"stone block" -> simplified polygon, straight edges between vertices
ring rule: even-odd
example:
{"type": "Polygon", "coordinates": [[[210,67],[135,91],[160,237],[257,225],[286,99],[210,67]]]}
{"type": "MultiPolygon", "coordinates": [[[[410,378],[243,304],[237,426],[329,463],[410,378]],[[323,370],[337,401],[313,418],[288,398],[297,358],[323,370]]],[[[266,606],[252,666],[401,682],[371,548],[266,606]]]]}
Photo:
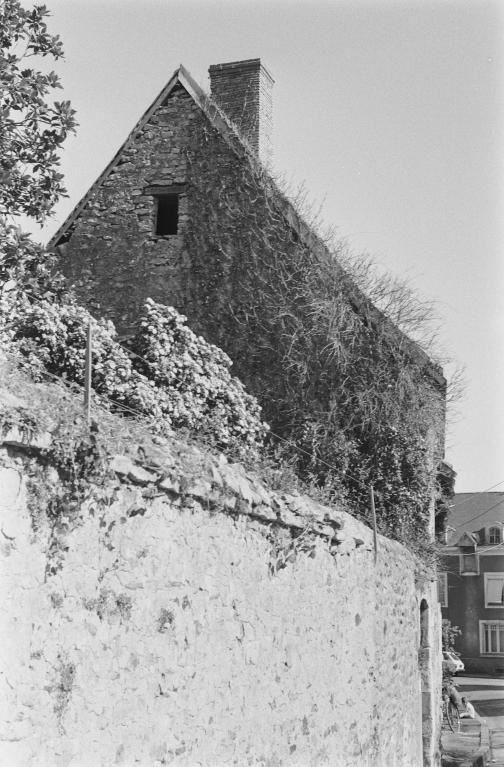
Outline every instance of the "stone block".
{"type": "Polygon", "coordinates": [[[128,456],[116,455],[111,460],[109,464],[112,471],[121,476],[126,477],[135,484],[142,485],[153,483],[158,479],[157,475],[144,469],[140,466],[136,465],[128,456]]]}
{"type": "Polygon", "coordinates": [[[25,433],[16,427],[14,427],[7,432],[1,439],[1,442],[5,445],[20,447],[27,447],[31,448],[44,449],[48,448],[51,444],[52,439],[51,435],[48,431],[38,435],[30,435],[25,433]]]}
{"type": "Polygon", "coordinates": [[[161,482],[159,482],[158,487],[162,490],[173,493],[178,494],[181,492],[180,481],[169,476],[165,476],[161,482]]]}
{"type": "Polygon", "coordinates": [[[129,458],[123,455],[115,455],[110,461],[109,465],[111,470],[118,474],[122,476],[127,476],[134,466],[133,461],[129,458]]]}

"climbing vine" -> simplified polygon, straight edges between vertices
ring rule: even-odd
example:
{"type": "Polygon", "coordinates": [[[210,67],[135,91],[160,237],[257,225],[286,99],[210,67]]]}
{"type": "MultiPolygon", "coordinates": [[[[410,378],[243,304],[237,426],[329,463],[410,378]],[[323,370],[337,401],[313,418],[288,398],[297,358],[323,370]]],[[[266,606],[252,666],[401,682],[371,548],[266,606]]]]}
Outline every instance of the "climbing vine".
{"type": "MultiPolygon", "coordinates": [[[[435,468],[443,453],[445,383],[440,370],[402,330],[416,337],[430,311],[397,283],[374,278],[363,262],[351,265],[343,242],[333,242],[331,250],[302,222],[266,174],[243,153],[230,161],[230,149],[203,116],[187,147],[187,195],[192,225],[184,241],[190,266],[184,271],[184,293],[191,310],[191,331],[176,310],[148,301],[129,351],[119,346],[113,324],[96,318],[93,386],[101,404],[144,415],[154,430],[165,431],[185,426],[211,436],[217,448],[259,449],[265,438],[275,453],[280,443],[287,466],[307,485],[323,492],[326,499],[344,501],[353,513],[369,522],[369,488],[374,487],[380,531],[407,542],[425,537],[435,482],[435,468]],[[238,378],[230,376],[231,359],[238,378]]],[[[93,318],[55,278],[54,289],[48,277],[53,265],[24,242],[12,247],[8,237],[0,261],[5,286],[1,296],[0,335],[42,376],[44,371],[82,382],[85,327],[93,318]],[[16,264],[15,251],[28,253],[16,264]],[[27,284],[35,300],[24,291],[27,284]]]]}
{"type": "Polygon", "coordinates": [[[288,440],[291,463],[302,480],[323,488],[329,498],[344,500],[356,515],[369,521],[369,487],[374,486],[380,531],[407,542],[425,536],[434,486],[436,465],[442,456],[445,384],[441,371],[400,328],[417,337],[432,312],[396,281],[375,278],[362,260],[352,268],[344,242],[334,241],[331,250],[309,230],[261,168],[243,154],[229,163],[229,150],[216,130],[203,120],[187,150],[191,228],[187,237],[192,273],[199,276],[186,285],[195,330],[204,332],[233,358],[238,376],[258,399],[272,431],[268,441],[288,440]]]}

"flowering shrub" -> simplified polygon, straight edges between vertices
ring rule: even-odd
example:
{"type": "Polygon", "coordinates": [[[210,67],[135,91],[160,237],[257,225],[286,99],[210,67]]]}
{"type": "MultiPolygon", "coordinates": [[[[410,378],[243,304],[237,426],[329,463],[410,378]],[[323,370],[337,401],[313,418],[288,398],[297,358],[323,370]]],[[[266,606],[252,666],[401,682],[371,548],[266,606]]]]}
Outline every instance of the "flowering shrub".
{"type": "Polygon", "coordinates": [[[139,331],[133,343],[134,351],[143,358],[136,363],[144,374],[161,390],[170,392],[170,397],[163,401],[163,413],[174,426],[185,425],[215,431],[219,442],[225,444],[236,438],[248,444],[262,441],[266,428],[260,419],[260,408],[255,398],[247,394],[241,382],[230,374],[231,360],[221,349],[206,342],[204,338],[195,335],[186,325],[186,318],[171,307],[163,306],[148,298],[145,307],[145,312],[139,323],[139,331]]]}
{"type": "Polygon", "coordinates": [[[230,375],[231,361],[224,352],[193,333],[185,324],[186,318],[170,307],[164,307],[148,300],[134,342],[134,353],[132,357],[118,342],[113,322],[95,319],[69,295],[56,302],[53,296],[33,301],[24,293],[13,288],[3,292],[0,301],[0,336],[6,346],[21,352],[37,375],[45,371],[82,385],[84,373],[87,325],[91,322],[93,329],[92,388],[102,404],[136,411],[153,419],[153,429],[165,432],[182,426],[205,431],[218,446],[256,447],[261,444],[268,428],[260,419],[260,408],[255,398],[247,394],[241,382],[230,375]]]}

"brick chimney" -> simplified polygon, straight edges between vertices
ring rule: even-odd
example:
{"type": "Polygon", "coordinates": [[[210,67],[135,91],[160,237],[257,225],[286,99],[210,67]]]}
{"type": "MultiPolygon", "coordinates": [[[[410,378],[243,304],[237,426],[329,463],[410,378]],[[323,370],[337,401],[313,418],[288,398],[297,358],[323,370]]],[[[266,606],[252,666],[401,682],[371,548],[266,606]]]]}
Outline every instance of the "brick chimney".
{"type": "Polygon", "coordinates": [[[274,80],[258,58],[242,61],[219,64],[210,66],[209,71],[212,97],[236,126],[241,134],[265,165],[269,165],[272,157],[272,91],[274,80]]]}

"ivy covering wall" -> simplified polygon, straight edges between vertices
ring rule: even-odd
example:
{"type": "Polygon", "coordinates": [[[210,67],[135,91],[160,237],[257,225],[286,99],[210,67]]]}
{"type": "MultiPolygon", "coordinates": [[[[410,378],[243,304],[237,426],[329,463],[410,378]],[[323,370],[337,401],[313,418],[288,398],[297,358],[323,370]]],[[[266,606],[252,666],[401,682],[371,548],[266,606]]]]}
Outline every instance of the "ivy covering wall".
{"type": "Polygon", "coordinates": [[[116,321],[121,332],[130,332],[147,297],[182,310],[193,330],[224,350],[234,363],[233,371],[258,400],[270,428],[269,446],[312,489],[347,503],[353,514],[369,520],[369,491],[374,486],[379,527],[383,533],[409,542],[427,536],[436,484],[436,468],[443,455],[445,383],[441,370],[365,296],[342,263],[343,246],[336,244],[333,253],[313,234],[210,103],[203,109],[178,85],[131,137],[95,190],[90,194],[62,240],[61,263],[83,300],[116,321]],[[148,185],[182,184],[180,230],[173,237],[155,237],[155,205],[148,185]]]}
{"type": "Polygon", "coordinates": [[[407,540],[423,537],[428,523],[437,463],[443,455],[445,379],[429,358],[368,301],[339,262],[339,251],[332,253],[298,219],[288,220],[289,205],[259,166],[248,157],[232,155],[217,131],[202,120],[187,149],[190,227],[185,238],[191,260],[186,296],[193,324],[222,346],[234,361],[236,372],[260,401],[273,433],[295,444],[282,445],[283,453],[303,478],[323,488],[331,496],[344,499],[358,516],[368,516],[370,484],[374,485],[380,528],[384,533],[407,540]]]}

